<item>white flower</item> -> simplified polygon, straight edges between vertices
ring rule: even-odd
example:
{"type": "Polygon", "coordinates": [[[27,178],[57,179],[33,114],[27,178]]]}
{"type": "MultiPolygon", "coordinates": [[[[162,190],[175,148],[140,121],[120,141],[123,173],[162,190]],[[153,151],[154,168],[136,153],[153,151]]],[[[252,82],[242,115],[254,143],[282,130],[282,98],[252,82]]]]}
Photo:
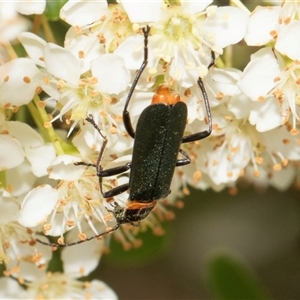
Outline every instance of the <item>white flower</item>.
{"type": "Polygon", "coordinates": [[[76,0],[74,1],[68,1],[61,9],[60,14],[60,18],[73,26],[81,26],[92,23],[98,20],[103,15],[106,13],[108,5],[106,0],[92,1],[82,1],[76,0]]]}
{"type": "Polygon", "coordinates": [[[277,33],[274,29],[277,27],[279,14],[280,10],[280,6],[271,6],[267,7],[257,6],[250,16],[249,21],[247,27],[247,32],[244,38],[248,45],[255,46],[264,45],[272,41],[277,37],[277,33]],[[264,24],[264,26],[261,25],[264,24]]]}
{"type": "Polygon", "coordinates": [[[255,170],[253,165],[248,165],[245,170],[242,180],[248,183],[252,183],[258,191],[265,190],[270,186],[272,186],[280,191],[284,191],[291,187],[291,186],[295,181],[297,174],[297,167],[292,162],[286,166],[282,168],[277,169],[269,166],[269,167],[265,164],[256,166],[255,170]]]}
{"type": "Polygon", "coordinates": [[[1,217],[0,226],[0,261],[5,264],[5,270],[4,272],[5,276],[11,276],[16,278],[20,278],[20,280],[30,280],[43,269],[45,264],[52,258],[52,249],[43,247],[35,241],[31,231],[26,228],[21,226],[17,221],[17,217],[19,213],[19,206],[16,200],[9,193],[1,191],[0,196],[0,203],[1,209],[0,213],[1,217]]]}
{"type": "Polygon", "coordinates": [[[29,192],[25,197],[22,204],[21,209],[20,215],[18,219],[19,223],[25,227],[34,227],[38,225],[43,222],[54,208],[56,204],[58,196],[58,190],[53,189],[48,184],[44,186],[38,187],[29,192]]]}
{"type": "Polygon", "coordinates": [[[79,120],[85,119],[87,115],[92,114],[97,123],[101,120],[103,124],[107,125],[108,129],[113,127],[117,128],[116,123],[117,123],[115,114],[110,115],[109,112],[113,110],[110,107],[112,102],[117,100],[111,94],[116,95],[127,89],[130,79],[129,71],[125,69],[125,65],[123,59],[115,54],[103,54],[89,61],[91,57],[87,55],[90,70],[86,70],[85,55],[78,53],[75,55],[71,51],[53,44],[47,44],[36,36],[29,34],[24,34],[19,37],[29,54],[36,62],[45,67],[44,71],[38,75],[39,83],[46,93],[50,95],[51,99],[57,100],[62,107],[59,113],[52,121],[62,117],[67,113],[71,115],[69,119],[75,121],[71,128],[71,131],[79,120]],[[100,118],[99,112],[103,111],[103,119],[100,118]]]}
{"type": "Polygon", "coordinates": [[[37,14],[41,14],[44,12],[46,5],[46,0],[32,0],[30,1],[22,1],[14,2],[15,8],[19,13],[26,15],[37,14]]]}
{"type": "MultiPolygon", "coordinates": [[[[40,244],[36,244],[36,254],[32,257],[28,255],[23,257],[18,252],[20,261],[18,265],[5,272],[6,274],[14,276],[25,288],[21,294],[22,299],[81,299],[85,298],[102,299],[118,299],[113,290],[100,280],[86,281],[80,281],[76,279],[85,276],[86,276],[97,267],[104,248],[104,242],[96,240],[83,244],[76,246],[63,249],[61,257],[63,265],[64,272],[51,272],[47,271],[48,267],[48,260],[42,260],[46,253],[52,254],[51,248],[40,244]],[[37,261],[44,263],[36,267],[37,261]],[[80,253],[84,253],[84,255],[77,255],[80,253]]],[[[0,280],[2,287],[1,291],[2,295],[8,295],[13,296],[12,292],[6,289],[14,285],[9,280],[0,280]]],[[[14,288],[19,291],[18,284],[14,288]]]]}
{"type": "MultiPolygon", "coordinates": [[[[90,51],[97,51],[97,49],[105,50],[106,53],[113,53],[120,44],[128,37],[135,34],[132,24],[122,6],[117,4],[107,6],[109,7],[105,11],[95,11],[98,15],[98,17],[94,23],[88,22],[84,18],[80,17],[84,26],[75,26],[70,28],[65,37],[65,48],[72,48],[77,47],[83,44],[82,48],[87,49],[90,51]]],[[[87,9],[91,9],[93,5],[91,2],[82,2],[81,5],[85,5],[87,9]]],[[[78,13],[82,16],[82,11],[78,9],[78,13]]]]}
{"type": "MultiPolygon", "coordinates": [[[[96,269],[100,262],[101,257],[105,250],[105,248],[109,239],[101,240],[95,239],[88,242],[79,244],[73,247],[67,247],[63,248],[61,253],[61,257],[63,264],[63,268],[65,273],[75,278],[86,276],[96,269]],[[77,253],[85,253],[84,257],[77,253]]],[[[74,230],[68,234],[67,239],[68,242],[76,241],[78,238],[74,230]]],[[[48,247],[42,246],[48,248],[48,247]]]]}
{"type": "Polygon", "coordinates": [[[300,7],[298,1],[282,1],[282,5],[273,7],[263,7],[259,6],[255,9],[250,18],[245,39],[248,45],[257,46],[264,45],[273,41],[276,50],[294,60],[300,60],[300,54],[299,50],[300,44],[300,39],[299,35],[300,25],[299,17],[300,7]]]}
{"type": "Polygon", "coordinates": [[[0,137],[1,146],[0,151],[0,169],[5,170],[6,176],[6,188],[15,196],[19,196],[23,195],[31,190],[35,184],[36,178],[47,174],[46,170],[55,156],[54,148],[52,144],[45,145],[41,136],[27,124],[17,121],[5,121],[3,116],[1,113],[0,128],[1,132],[0,137]],[[47,154],[47,156],[36,156],[37,153],[47,154]]]}
{"type": "Polygon", "coordinates": [[[257,131],[267,131],[286,123],[289,118],[291,112],[293,132],[297,132],[296,125],[296,120],[299,120],[299,99],[300,91],[299,87],[300,75],[300,67],[299,63],[295,62],[287,67],[285,67],[279,55],[275,56],[271,48],[265,48],[260,50],[251,56],[251,60],[244,71],[241,80],[237,83],[241,90],[254,102],[251,108],[249,120],[251,124],[256,125],[257,131]]]}
{"type": "Polygon", "coordinates": [[[0,192],[1,211],[0,209],[1,217],[0,226],[1,228],[0,233],[1,231],[0,238],[0,259],[1,263],[5,262],[6,264],[10,259],[10,258],[7,252],[10,247],[16,247],[16,245],[22,241],[29,243],[32,239],[31,235],[26,231],[26,229],[19,225],[16,221],[17,216],[19,211],[17,203],[12,195],[2,190],[0,192]]]}
{"type": "Polygon", "coordinates": [[[28,298],[35,299],[83,299],[91,297],[94,299],[104,300],[109,299],[118,299],[114,291],[107,285],[103,282],[97,279],[90,281],[80,281],[73,278],[67,274],[63,273],[53,273],[49,272],[44,274],[44,276],[36,278],[36,280],[26,284],[28,288],[26,295],[28,298]]]}
{"type": "MultiPolygon", "coordinates": [[[[209,7],[204,11],[205,7],[213,1],[198,2],[186,1],[177,6],[167,7],[161,2],[149,2],[143,3],[142,7],[136,6],[132,6],[128,1],[119,1],[124,7],[132,22],[152,22],[151,35],[149,39],[149,59],[148,68],[151,76],[167,71],[165,81],[169,81],[168,76],[173,80],[178,81],[182,87],[189,87],[193,85],[197,82],[198,77],[205,77],[208,71],[208,66],[211,61],[211,51],[215,51],[216,55],[222,54],[222,48],[238,41],[243,38],[246,30],[247,15],[239,9],[230,7],[216,8],[218,7],[209,7]],[[160,13],[152,14],[148,13],[154,10],[160,13]],[[158,63],[163,60],[162,68],[158,63]]],[[[136,37],[128,38],[115,52],[125,57],[126,64],[129,69],[136,69],[136,59],[142,61],[142,54],[143,37],[138,38],[136,37]]]]}
{"type": "Polygon", "coordinates": [[[32,60],[27,58],[18,58],[8,62],[0,67],[0,103],[8,108],[14,106],[18,106],[22,105],[27,104],[31,101],[38,87],[38,84],[33,78],[39,71],[32,60]],[[16,93],[16,91],[22,91],[22,93],[16,93]]]}
{"type": "Polygon", "coordinates": [[[47,169],[55,157],[56,154],[55,151],[53,144],[49,143],[46,144],[33,146],[32,146],[25,149],[26,156],[29,161],[30,161],[33,174],[38,177],[44,176],[48,174],[47,169]]]}
{"type": "MultiPolygon", "coordinates": [[[[265,129],[263,133],[258,132],[257,125],[248,123],[253,119],[253,112],[262,113],[266,114],[261,119],[262,121],[269,118],[271,123],[272,117],[278,116],[279,112],[274,110],[262,111],[256,106],[252,104],[250,99],[241,93],[236,84],[242,74],[233,70],[229,70],[226,78],[224,69],[224,76],[215,77],[221,79],[222,85],[215,81],[215,86],[218,94],[222,95],[222,104],[217,106],[212,109],[213,122],[213,129],[212,136],[193,144],[184,144],[183,148],[190,156],[193,163],[183,168],[180,174],[184,187],[186,182],[193,186],[203,189],[210,187],[217,191],[227,186],[232,186],[239,178],[243,177],[244,169],[253,166],[254,172],[254,176],[259,176],[261,167],[278,172],[300,157],[299,147],[297,147],[297,136],[294,131],[288,132],[291,126],[289,123],[284,127],[274,126],[273,130],[265,129]]],[[[194,122],[186,127],[193,133],[203,127],[198,122],[194,122]]],[[[257,90],[252,91],[249,87],[250,83],[242,82],[246,90],[259,95],[264,88],[258,86],[257,90]]],[[[262,77],[261,81],[264,81],[264,75],[268,72],[263,68],[260,74],[262,77]]],[[[273,81],[266,78],[266,85],[272,86],[273,81]]],[[[265,54],[265,59],[270,63],[271,59],[265,54]]],[[[261,50],[264,55],[267,51],[261,50]]],[[[251,71],[252,66],[248,66],[251,71]]]]}
{"type": "MultiPolygon", "coordinates": [[[[113,210],[112,206],[104,200],[100,193],[99,180],[95,173],[95,168],[88,168],[85,166],[75,166],[74,163],[80,161],[79,157],[75,157],[68,155],[63,155],[54,159],[49,169],[49,178],[60,180],[56,188],[46,185],[36,188],[27,194],[22,204],[19,221],[23,226],[33,228],[41,224],[43,232],[48,235],[60,236],[58,242],[64,244],[63,234],[67,231],[75,227],[78,232],[78,236],[71,242],[78,240],[84,240],[90,236],[97,235],[105,231],[112,216],[107,210],[113,210]],[[85,222],[88,222],[88,229],[85,228],[85,222]]],[[[111,188],[117,184],[115,177],[111,177],[107,180],[103,180],[104,191],[111,188]]],[[[123,199],[124,195],[116,198],[123,199]]]]}
{"type": "Polygon", "coordinates": [[[1,165],[0,167],[2,170],[5,169],[10,169],[15,167],[19,165],[23,162],[24,158],[25,155],[21,145],[18,140],[12,137],[5,135],[1,134],[3,135],[0,135],[1,148],[0,153],[0,161],[1,165]]]}
{"type": "MultiPolygon", "coordinates": [[[[186,172],[191,175],[186,177],[187,182],[198,188],[205,189],[209,187],[219,190],[231,183],[236,181],[240,176],[243,168],[248,164],[251,159],[251,140],[246,132],[241,131],[237,122],[231,122],[223,129],[225,135],[221,135],[218,137],[212,137],[202,141],[198,144],[185,145],[187,153],[191,153],[192,161],[191,166],[188,166],[186,172]]],[[[217,111],[213,111],[215,116],[217,111]]]]}
{"type": "Polygon", "coordinates": [[[37,172],[41,172],[45,176],[45,171],[49,164],[49,160],[53,159],[55,155],[52,145],[45,146],[42,137],[32,128],[28,125],[24,123],[17,121],[5,121],[4,117],[1,113],[0,120],[0,128],[1,132],[0,137],[1,144],[0,157],[0,169],[11,169],[18,166],[24,161],[26,156],[32,164],[33,168],[37,168],[37,172]],[[43,164],[36,162],[40,159],[29,154],[36,149],[40,149],[38,148],[42,148],[44,152],[47,149],[48,156],[44,158],[43,164]]]}
{"type": "Polygon", "coordinates": [[[36,14],[42,14],[45,8],[46,4],[46,0],[33,0],[29,1],[0,1],[0,38],[1,42],[12,41],[17,38],[17,35],[21,32],[28,30],[29,26],[31,25],[29,20],[20,15],[21,14],[27,15],[36,14]]]}
{"type": "Polygon", "coordinates": [[[21,164],[16,167],[11,169],[7,169],[5,172],[6,182],[6,189],[15,197],[22,197],[36,186],[37,177],[33,174],[31,166],[29,162],[25,159],[21,164]]]}
{"type": "MultiPolygon", "coordinates": [[[[39,147],[43,147],[43,140],[39,134],[27,124],[17,121],[5,121],[3,114],[0,114],[0,132],[1,130],[0,139],[1,144],[0,153],[0,169],[5,171],[6,183],[3,187],[10,191],[15,196],[19,196],[23,195],[33,188],[36,180],[35,172],[33,169],[35,168],[41,172],[45,171],[48,159],[44,157],[43,164],[38,165],[35,163],[39,160],[36,156],[30,159],[31,165],[27,159],[29,158],[28,153],[34,148],[39,147]],[[44,171],[42,167],[44,164],[44,171]]],[[[49,148],[53,149],[52,144],[49,148]]]]}
{"type": "MultiPolygon", "coordinates": [[[[45,299],[117,299],[115,293],[105,284],[98,280],[86,281],[86,277],[97,268],[102,255],[113,237],[126,249],[140,246],[139,233],[149,229],[156,235],[165,234],[161,222],[175,217],[169,206],[183,206],[177,198],[189,193],[188,186],[219,191],[227,187],[234,189],[241,179],[264,187],[270,185],[282,190],[288,188],[296,178],[300,156],[299,137],[300,71],[299,2],[286,2],[274,9],[257,8],[251,16],[247,32],[248,14],[239,8],[211,6],[212,0],[144,1],[119,0],[117,4],[108,4],[106,0],[94,1],[71,0],[65,3],[60,12],[61,19],[71,24],[62,47],[54,43],[56,35],[51,35],[46,16],[35,17],[34,31],[42,34],[50,43],[31,33],[20,33],[19,38],[30,58],[18,58],[6,63],[0,58],[0,210],[0,258],[4,265],[6,278],[0,280],[0,298],[45,299]],[[125,130],[123,112],[127,108],[134,131],[142,111],[150,105],[153,95],[160,85],[164,84],[186,104],[188,111],[184,136],[209,130],[211,123],[204,102],[206,95],[198,84],[199,77],[203,80],[212,114],[212,134],[204,139],[180,145],[190,158],[191,164],[175,168],[168,199],[159,200],[149,215],[137,226],[122,224],[119,228],[113,212],[117,205],[126,210],[132,208],[129,195],[132,182],[130,166],[134,141],[125,130]],[[268,45],[251,56],[251,60],[243,72],[230,67],[231,49],[223,53],[225,47],[239,42],[245,35],[248,45],[268,45]],[[10,121],[24,117],[15,113],[21,105],[27,105],[39,132],[21,121],[10,121]],[[124,173],[101,177],[101,171],[125,165],[130,169],[124,173]],[[148,50],[148,64],[138,83],[134,79],[145,58],[145,43],[148,50]],[[129,190],[116,196],[107,197],[107,192],[121,186],[129,190]],[[59,272],[54,272],[53,262],[59,255],[62,265],[59,272]],[[60,246],[75,245],[74,247],[63,247],[52,256],[56,244],[60,246]],[[133,94],[129,94],[131,85],[135,86],[133,94]],[[58,130],[58,121],[65,121],[58,130]]],[[[26,6],[24,0],[6,5],[8,18],[18,5],[18,11],[24,13],[42,13],[45,2],[36,0],[26,6]]],[[[24,23],[9,27],[0,3],[0,39],[21,30],[24,23]]],[[[149,130],[159,130],[153,122],[149,122],[149,130]]],[[[3,42],[8,53],[11,48],[3,42]]],[[[154,200],[146,197],[145,201],[154,200]]]]}
{"type": "Polygon", "coordinates": [[[205,182],[213,182],[210,186],[217,190],[236,182],[244,173],[244,169],[250,165],[252,166],[254,176],[260,177],[260,165],[266,170],[274,170],[279,172],[288,165],[290,161],[298,160],[300,156],[300,150],[297,146],[297,138],[289,133],[286,128],[282,127],[266,132],[262,133],[257,132],[255,128],[247,122],[240,120],[230,120],[228,111],[227,115],[228,123],[224,129],[224,136],[212,137],[202,141],[201,144],[185,146],[186,153],[191,153],[192,161],[191,165],[186,167],[185,172],[189,174],[193,171],[193,176],[185,176],[188,183],[199,188],[205,189],[205,182]],[[209,179],[205,175],[209,176],[209,179]]]}
{"type": "Polygon", "coordinates": [[[0,298],[3,299],[26,299],[26,293],[25,291],[17,281],[9,277],[1,277],[0,280],[0,298]]]}

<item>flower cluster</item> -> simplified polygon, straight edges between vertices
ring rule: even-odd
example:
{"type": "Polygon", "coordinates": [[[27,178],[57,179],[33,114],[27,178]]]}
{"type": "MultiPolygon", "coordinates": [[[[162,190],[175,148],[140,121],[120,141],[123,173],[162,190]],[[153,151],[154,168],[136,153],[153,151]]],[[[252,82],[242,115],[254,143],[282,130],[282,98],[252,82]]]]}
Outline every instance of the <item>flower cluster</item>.
{"type": "Polygon", "coordinates": [[[55,242],[61,244],[83,241],[108,230],[116,224],[112,212],[116,204],[124,208],[128,195],[123,193],[111,199],[103,199],[102,193],[128,182],[128,173],[98,179],[94,165],[99,164],[105,169],[121,166],[131,161],[133,141],[123,126],[122,113],[131,85],[144,59],[144,37],[142,29],[149,25],[148,50],[148,63],[135,88],[129,107],[131,119],[134,128],[142,110],[149,105],[154,92],[163,82],[188,105],[188,117],[185,135],[207,130],[207,117],[203,93],[197,81],[202,78],[210,103],[213,123],[211,136],[200,141],[182,144],[182,149],[191,158],[191,164],[176,169],[171,186],[172,192],[165,201],[159,201],[153,212],[138,226],[123,226],[113,234],[126,248],[141,245],[135,234],[149,228],[156,234],[162,234],[161,221],[174,216],[165,205],[181,206],[180,197],[188,193],[188,186],[218,191],[229,187],[234,191],[238,182],[242,180],[263,186],[271,185],[283,191],[297,181],[298,165],[300,160],[299,133],[300,75],[299,4],[295,2],[283,2],[281,6],[257,7],[251,14],[243,7],[219,7],[212,5],[212,1],[135,1],[120,0],[109,6],[106,1],[67,1],[60,10],[60,18],[70,25],[64,39],[64,45],[58,45],[47,34],[48,26],[43,35],[25,31],[30,27],[30,20],[19,14],[42,14],[45,7],[45,1],[32,1],[30,6],[14,6],[8,3],[0,3],[0,15],[6,10],[19,17],[11,34],[6,19],[0,19],[0,38],[6,45],[0,53],[0,199],[1,205],[0,258],[5,267],[4,278],[0,279],[2,298],[29,298],[48,299],[81,298],[113,299],[117,297],[108,286],[98,280],[84,282],[77,279],[88,274],[95,269],[109,241],[109,236],[102,241],[95,240],[62,250],[63,272],[52,272],[48,266],[52,256],[51,248],[37,243],[36,237],[47,244],[48,239],[40,234],[59,237],[55,242]],[[244,39],[248,46],[262,46],[254,55],[243,71],[232,68],[227,49],[244,39]],[[16,57],[9,43],[17,37],[27,53],[26,57],[16,57]],[[22,118],[21,109],[26,106],[38,130],[32,128],[30,120],[22,118]],[[99,132],[85,119],[88,115],[99,128],[99,132]],[[100,162],[98,156],[101,150],[105,150],[100,162]],[[78,162],[85,162],[91,166],[82,165],[78,162]],[[15,279],[27,289],[22,289],[15,279]]]}

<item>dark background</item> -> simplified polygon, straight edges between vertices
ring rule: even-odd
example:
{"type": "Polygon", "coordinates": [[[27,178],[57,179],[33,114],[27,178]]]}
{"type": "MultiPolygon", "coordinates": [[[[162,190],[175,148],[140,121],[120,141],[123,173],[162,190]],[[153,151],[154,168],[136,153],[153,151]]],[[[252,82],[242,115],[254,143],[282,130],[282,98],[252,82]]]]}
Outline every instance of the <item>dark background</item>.
{"type": "Polygon", "coordinates": [[[214,295],[208,287],[206,278],[207,272],[206,261],[210,254],[216,251],[225,250],[241,258],[256,274],[264,286],[271,294],[273,299],[300,299],[300,215],[299,192],[293,189],[286,192],[279,192],[271,189],[259,193],[250,188],[240,190],[236,196],[230,196],[226,190],[220,193],[194,191],[190,196],[184,199],[185,208],[176,212],[176,220],[170,223],[166,239],[160,238],[147,242],[147,236],[144,240],[144,246],[129,252],[120,252],[117,256],[118,248],[114,242],[112,245],[112,254],[103,257],[97,272],[98,279],[102,280],[112,287],[121,299],[215,299],[214,295]],[[141,261],[139,254],[144,251],[148,252],[149,243],[156,243],[160,246],[163,239],[163,247],[150,259],[141,261]]]}

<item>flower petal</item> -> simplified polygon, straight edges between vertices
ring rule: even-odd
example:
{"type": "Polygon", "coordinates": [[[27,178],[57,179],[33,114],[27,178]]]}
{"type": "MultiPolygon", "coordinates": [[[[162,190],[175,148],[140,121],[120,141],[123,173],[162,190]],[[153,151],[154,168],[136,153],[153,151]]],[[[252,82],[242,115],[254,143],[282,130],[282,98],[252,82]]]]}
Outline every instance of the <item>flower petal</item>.
{"type": "Polygon", "coordinates": [[[0,168],[1,170],[6,169],[10,169],[15,167],[19,165],[23,162],[25,155],[25,154],[21,145],[19,141],[16,139],[9,136],[4,135],[0,135],[0,168]]]}
{"type": "Polygon", "coordinates": [[[37,82],[33,78],[39,71],[32,60],[27,58],[18,58],[8,62],[0,67],[0,102],[3,104],[9,104],[18,106],[28,104],[32,99],[38,86],[37,82]],[[17,91],[22,91],[22,93],[15,92],[17,91]]]}
{"type": "Polygon", "coordinates": [[[132,23],[136,23],[155,22],[159,19],[161,11],[161,7],[163,3],[163,1],[141,1],[123,0],[119,0],[118,3],[121,3],[129,18],[132,23]]]}
{"type": "Polygon", "coordinates": [[[7,170],[6,175],[6,179],[7,183],[11,188],[11,194],[15,196],[16,197],[20,196],[24,196],[26,194],[36,186],[36,176],[32,173],[30,163],[26,160],[24,160],[23,163],[18,166],[18,167],[7,170]]]}
{"type": "Polygon", "coordinates": [[[251,101],[245,94],[241,93],[237,95],[235,95],[233,96],[228,104],[228,110],[232,112],[238,120],[239,119],[247,119],[250,113],[251,103],[252,105],[251,101]]]}
{"type": "Polygon", "coordinates": [[[94,239],[94,240],[80,244],[75,247],[68,247],[63,249],[61,254],[61,258],[63,262],[63,268],[65,273],[72,275],[72,277],[78,278],[83,276],[87,276],[91,272],[98,266],[101,255],[104,249],[104,242],[94,239]],[[84,255],[78,255],[78,253],[84,253],[84,255]]]}
{"type": "Polygon", "coordinates": [[[1,1],[0,4],[0,23],[1,40],[4,41],[12,41],[16,39],[18,34],[29,29],[31,25],[31,23],[28,19],[17,13],[15,9],[16,5],[16,1],[1,1]]]}
{"type": "Polygon", "coordinates": [[[257,46],[264,45],[272,41],[273,41],[273,37],[269,34],[276,29],[278,23],[280,8],[279,6],[273,6],[265,7],[257,6],[250,17],[247,26],[247,32],[244,38],[248,46],[257,46]]]}
{"type": "Polygon", "coordinates": [[[93,23],[101,18],[101,16],[105,14],[107,9],[107,0],[88,1],[72,0],[74,1],[69,1],[61,8],[60,13],[60,18],[66,22],[73,26],[82,26],[93,23]]]}
{"type": "Polygon", "coordinates": [[[56,77],[64,80],[77,86],[81,73],[80,64],[79,60],[73,54],[67,50],[54,44],[49,43],[45,46],[44,50],[45,60],[47,71],[56,77]]]}
{"type": "Polygon", "coordinates": [[[44,144],[42,137],[33,128],[26,124],[18,121],[9,121],[8,124],[9,130],[9,134],[13,137],[17,138],[21,143],[24,148],[28,147],[32,147],[39,146],[44,144]]]}
{"type": "Polygon", "coordinates": [[[255,102],[252,107],[249,118],[249,121],[251,124],[256,126],[257,131],[261,132],[268,131],[277,127],[278,127],[283,124],[285,120],[285,116],[283,116],[279,114],[280,110],[280,105],[276,98],[270,98],[272,99],[268,99],[264,102],[255,102]]]}
{"type": "MultiPolygon", "coordinates": [[[[126,39],[116,50],[114,53],[120,55],[124,59],[126,67],[130,70],[135,70],[139,69],[143,60],[143,43],[144,39],[141,35],[137,35],[135,36],[131,36],[126,39]]],[[[152,53],[150,52],[151,57],[153,57],[152,53]]]]}
{"type": "Polygon", "coordinates": [[[56,156],[55,150],[53,144],[49,143],[48,144],[32,147],[27,147],[25,150],[26,156],[29,161],[30,161],[33,174],[38,177],[48,175],[47,169],[56,156]]]}
{"type": "Polygon", "coordinates": [[[17,3],[16,10],[20,13],[26,15],[37,14],[41,14],[44,12],[46,5],[46,0],[31,0],[29,1],[18,1],[17,3]]]}
{"type": "Polygon", "coordinates": [[[53,188],[49,185],[47,185],[38,187],[27,194],[24,199],[21,208],[20,214],[18,220],[21,225],[25,227],[34,227],[38,225],[45,220],[54,208],[58,200],[59,192],[53,188]]]}
{"type": "Polygon", "coordinates": [[[281,74],[278,62],[271,48],[264,48],[251,55],[251,60],[246,67],[243,72],[242,77],[238,83],[238,87],[250,98],[254,101],[258,101],[260,97],[264,98],[267,94],[274,86],[274,79],[281,74]]]}
{"type": "Polygon", "coordinates": [[[16,280],[9,277],[3,277],[1,278],[0,279],[0,298],[3,299],[25,299],[27,298],[27,294],[24,289],[21,286],[16,280]]]}
{"type": "Polygon", "coordinates": [[[279,35],[275,46],[276,50],[280,52],[281,54],[285,55],[294,60],[300,60],[300,34],[299,36],[300,28],[300,21],[292,21],[291,23],[287,25],[281,30],[279,35]]]}
{"type": "Polygon", "coordinates": [[[1,226],[2,226],[11,222],[14,222],[18,216],[19,212],[19,206],[15,201],[14,197],[9,193],[6,191],[2,189],[0,192],[0,203],[1,207],[0,214],[1,226]]]}
{"type": "Polygon", "coordinates": [[[246,28],[248,20],[248,16],[245,12],[238,8],[234,7],[220,7],[215,11],[217,12],[200,23],[202,28],[206,28],[207,32],[214,33],[215,37],[215,44],[220,47],[223,48],[229,45],[234,44],[240,41],[244,36],[246,32],[246,28]]]}
{"type": "Polygon", "coordinates": [[[28,32],[23,32],[18,35],[19,42],[20,41],[21,42],[27,53],[30,57],[38,66],[45,67],[44,58],[44,53],[43,51],[44,47],[47,43],[42,39],[38,36],[32,33],[28,32]]]}
{"type": "Polygon", "coordinates": [[[49,178],[55,179],[58,180],[68,180],[66,181],[78,180],[86,168],[85,166],[75,166],[74,163],[79,161],[81,160],[77,157],[69,155],[60,155],[53,160],[51,165],[48,169],[49,173],[49,178]]]}
{"type": "Polygon", "coordinates": [[[90,287],[91,291],[89,292],[93,294],[94,299],[99,299],[99,300],[103,299],[103,300],[107,299],[112,300],[117,300],[118,298],[116,294],[108,285],[101,281],[95,279],[90,282],[91,286],[90,287]]]}
{"type": "Polygon", "coordinates": [[[184,13],[189,14],[195,14],[204,11],[208,5],[209,5],[214,1],[212,0],[203,0],[199,1],[189,0],[182,0],[181,2],[181,6],[184,11],[184,13]]]}
{"type": "Polygon", "coordinates": [[[96,35],[77,35],[73,27],[71,27],[68,32],[65,38],[65,49],[69,50],[73,54],[80,59],[81,67],[81,72],[84,73],[90,70],[90,65],[92,60],[95,59],[102,53],[104,54],[104,45],[100,43],[96,35]]]}
{"type": "Polygon", "coordinates": [[[126,89],[130,81],[130,73],[128,69],[126,69],[124,59],[118,55],[114,54],[104,54],[99,57],[91,62],[91,70],[93,75],[98,79],[98,83],[96,85],[99,91],[106,93],[113,94],[118,94],[126,89]]]}

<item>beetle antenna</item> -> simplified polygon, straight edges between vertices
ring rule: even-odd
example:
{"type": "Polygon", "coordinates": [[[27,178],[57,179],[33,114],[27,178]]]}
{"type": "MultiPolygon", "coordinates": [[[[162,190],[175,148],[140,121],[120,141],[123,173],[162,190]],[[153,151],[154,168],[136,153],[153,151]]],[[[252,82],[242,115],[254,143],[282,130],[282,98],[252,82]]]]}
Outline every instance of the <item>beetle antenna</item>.
{"type": "Polygon", "coordinates": [[[96,129],[103,139],[103,143],[99,153],[95,167],[96,167],[96,171],[98,176],[100,190],[103,195],[102,179],[102,176],[99,176],[99,175],[103,169],[101,165],[101,161],[106,147],[108,141],[107,140],[106,136],[103,135],[99,127],[96,123],[94,119],[92,114],[90,114],[86,117],[86,121],[88,121],[96,129]]]}
{"type": "Polygon", "coordinates": [[[35,240],[41,244],[49,246],[56,248],[67,247],[80,244],[94,239],[97,238],[99,238],[106,235],[110,234],[110,233],[115,231],[119,228],[120,224],[117,224],[112,228],[107,231],[106,231],[102,233],[88,238],[84,240],[81,240],[71,243],[64,244],[52,243],[45,242],[39,239],[37,239],[35,240]]]}
{"type": "Polygon", "coordinates": [[[96,123],[94,119],[92,114],[90,114],[84,119],[87,121],[93,125],[93,126],[98,132],[104,140],[107,140],[106,136],[103,135],[99,127],[96,123]]]}
{"type": "Polygon", "coordinates": [[[215,52],[211,50],[211,61],[209,65],[208,64],[208,69],[209,69],[213,66],[215,65],[215,52]]]}

